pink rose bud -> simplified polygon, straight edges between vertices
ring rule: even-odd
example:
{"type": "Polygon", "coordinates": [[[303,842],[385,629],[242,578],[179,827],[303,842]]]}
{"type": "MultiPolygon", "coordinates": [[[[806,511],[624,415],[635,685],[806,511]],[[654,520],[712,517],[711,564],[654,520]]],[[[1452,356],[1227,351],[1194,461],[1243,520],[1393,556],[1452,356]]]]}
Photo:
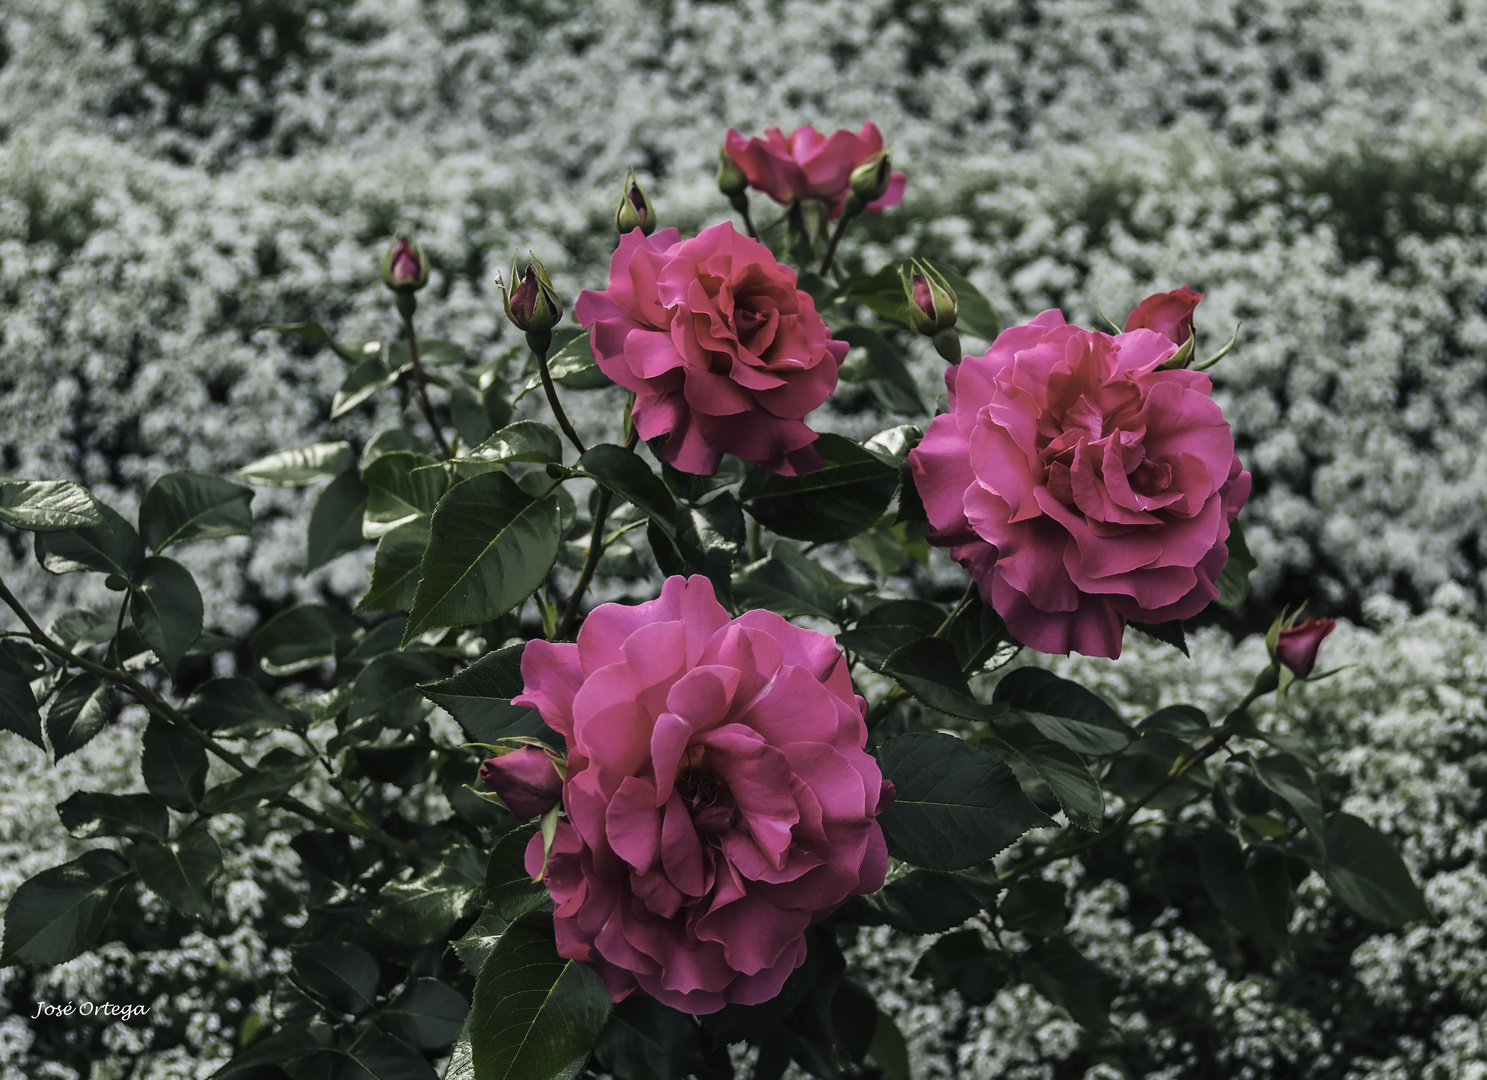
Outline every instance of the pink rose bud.
{"type": "Polygon", "coordinates": [[[900,268],[900,276],[914,328],[923,335],[930,337],[938,352],[948,363],[959,364],[962,358],[961,342],[955,327],[958,311],[958,300],[947,280],[931,265],[915,258],[911,263],[911,269],[900,268]]]}
{"type": "Polygon", "coordinates": [[[1291,671],[1296,678],[1305,679],[1313,671],[1321,642],[1332,633],[1336,626],[1336,620],[1329,618],[1308,618],[1297,625],[1279,632],[1274,650],[1274,658],[1291,671]]]}
{"type": "Polygon", "coordinates": [[[1132,312],[1125,325],[1125,332],[1141,329],[1148,329],[1164,335],[1180,347],[1193,336],[1193,312],[1204,295],[1185,285],[1175,290],[1146,297],[1132,312]]]}
{"type": "Polygon", "coordinates": [[[639,227],[647,237],[655,231],[657,222],[653,207],[638,184],[632,168],[627,176],[621,201],[617,209],[615,219],[617,229],[622,235],[639,227]]]}
{"type": "Polygon", "coordinates": [[[511,273],[511,287],[509,293],[505,283],[498,278],[498,285],[502,289],[504,306],[508,317],[515,326],[528,333],[541,334],[548,332],[562,318],[562,304],[541,262],[534,259],[523,268],[514,260],[511,273]]]}
{"type": "Polygon", "coordinates": [[[517,817],[527,819],[541,815],[558,802],[562,788],[562,779],[552,758],[543,749],[528,745],[507,754],[488,759],[481,766],[479,776],[517,817]]]}
{"type": "Polygon", "coordinates": [[[891,155],[888,149],[883,149],[859,165],[850,173],[849,184],[851,195],[855,197],[862,208],[884,197],[892,180],[891,155]]]}
{"type": "Polygon", "coordinates": [[[402,234],[398,234],[385,255],[382,266],[382,280],[388,288],[401,293],[411,293],[423,288],[428,281],[429,265],[421,247],[402,234]]]}

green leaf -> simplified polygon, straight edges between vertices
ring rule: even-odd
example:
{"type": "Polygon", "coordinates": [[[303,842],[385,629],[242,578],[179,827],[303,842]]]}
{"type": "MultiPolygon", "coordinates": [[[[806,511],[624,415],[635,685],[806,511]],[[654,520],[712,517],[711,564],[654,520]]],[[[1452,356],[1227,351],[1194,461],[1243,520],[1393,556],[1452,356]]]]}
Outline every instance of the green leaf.
{"type": "Polygon", "coordinates": [[[1050,790],[1071,822],[1089,831],[1097,831],[1104,815],[1103,795],[1098,782],[1080,754],[1062,745],[1043,738],[1032,725],[1018,717],[1010,716],[997,720],[996,729],[1001,738],[988,739],[983,743],[1006,760],[1013,754],[1031,768],[1050,790]]]}
{"type": "Polygon", "coordinates": [[[1131,622],[1130,626],[1139,632],[1158,641],[1171,645],[1185,656],[1190,656],[1187,644],[1182,620],[1173,620],[1158,624],[1131,622]]]}
{"type": "Polygon", "coordinates": [[[390,370],[379,355],[373,354],[360,360],[345,378],[333,397],[329,419],[334,420],[356,408],[376,393],[395,384],[400,374],[398,370],[390,370]]]}
{"type": "Polygon", "coordinates": [[[844,909],[842,917],[871,924],[887,924],[905,933],[916,936],[953,929],[994,904],[999,887],[994,873],[978,869],[955,873],[923,869],[896,861],[891,865],[882,890],[850,902],[852,906],[844,909]]]}
{"type": "Polygon", "coordinates": [[[663,482],[635,452],[612,444],[599,444],[590,448],[578,459],[577,468],[603,486],[633,504],[647,515],[669,539],[674,539],[676,532],[676,506],[673,497],[663,482]]]}
{"type": "Polygon", "coordinates": [[[32,673],[27,670],[10,649],[0,647],[0,728],[10,731],[45,750],[39,707],[31,686],[32,673]]]}
{"type": "Polygon", "coordinates": [[[977,722],[991,722],[1009,711],[1004,703],[988,705],[976,700],[972,695],[951,643],[941,638],[922,638],[894,651],[883,662],[882,671],[896,679],[919,701],[943,713],[977,722]]]}
{"type": "Polygon", "coordinates": [[[1011,672],[998,683],[993,695],[993,701],[1004,702],[1023,716],[1047,738],[1083,754],[1098,756],[1119,752],[1129,744],[1131,737],[1130,729],[1108,704],[1087,689],[1039,668],[1025,667],[1011,672]]]}
{"type": "Polygon", "coordinates": [[[1000,332],[1000,322],[990,302],[974,284],[942,262],[929,264],[944,277],[956,294],[957,304],[956,328],[962,335],[969,334],[991,343],[1000,332]]]}
{"type": "Polygon", "coordinates": [[[1334,811],[1326,816],[1325,835],[1328,856],[1323,875],[1330,891],[1347,906],[1366,919],[1388,926],[1398,926],[1414,920],[1433,921],[1433,916],[1418,886],[1390,841],[1366,822],[1349,814],[1334,811]]]}
{"type": "Polygon", "coordinates": [[[878,1017],[878,1012],[872,993],[856,980],[844,977],[839,980],[831,997],[830,1012],[831,1027],[836,1044],[852,1062],[862,1063],[866,1057],[873,1040],[878,1017]]]}
{"type": "Polygon", "coordinates": [[[870,591],[873,586],[847,582],[801,553],[796,546],[785,540],[775,540],[767,557],[744,568],[733,577],[734,598],[742,608],[768,608],[786,617],[806,615],[842,622],[843,604],[851,595],[870,591]]]}
{"type": "Polygon", "coordinates": [[[282,747],[268,751],[250,771],[207,791],[203,799],[203,810],[208,813],[245,813],[256,809],[265,801],[274,801],[288,794],[312,767],[313,761],[295,754],[282,747]]]}
{"type": "Polygon", "coordinates": [[[11,897],[5,912],[4,952],[0,956],[0,966],[18,962],[49,966],[69,961],[90,948],[102,930],[109,913],[122,888],[133,872],[121,856],[107,849],[94,849],[67,863],[45,870],[22,883],[11,897]]]}
{"type": "Polygon", "coordinates": [[[1240,609],[1247,599],[1250,591],[1250,575],[1258,564],[1249,551],[1242,530],[1237,520],[1230,524],[1230,530],[1227,546],[1229,557],[1216,582],[1219,592],[1216,602],[1221,608],[1232,611],[1240,609]]]}
{"type": "Polygon", "coordinates": [[[1003,649],[1011,640],[1003,621],[990,606],[985,603],[975,594],[953,621],[945,636],[954,647],[962,669],[968,676],[978,674],[1000,657],[1006,659],[1003,649]]]}
{"type": "Polygon", "coordinates": [[[316,343],[326,345],[342,359],[349,363],[357,363],[367,355],[364,348],[356,348],[334,340],[320,323],[312,321],[287,324],[267,325],[260,327],[261,330],[297,336],[316,343]]]}
{"type": "Polygon", "coordinates": [[[431,518],[422,516],[405,523],[382,535],[378,542],[368,591],[355,608],[358,612],[381,611],[406,612],[411,608],[419,580],[420,564],[431,539],[431,518]]]}
{"type": "Polygon", "coordinates": [[[864,661],[875,668],[880,668],[889,655],[902,646],[934,634],[944,620],[946,613],[936,605],[916,600],[893,600],[875,607],[862,616],[853,628],[837,635],[838,645],[858,654],[864,661]]]}
{"type": "Polygon", "coordinates": [[[509,831],[495,845],[487,865],[482,893],[491,910],[497,913],[508,923],[514,922],[526,914],[540,910],[551,900],[544,885],[533,881],[525,866],[525,853],[531,838],[539,831],[536,822],[509,831]]]}
{"type": "Polygon", "coordinates": [[[1212,730],[1208,717],[1202,710],[1190,705],[1176,705],[1162,708],[1151,714],[1138,723],[1137,727],[1139,731],[1154,730],[1167,732],[1190,742],[1208,736],[1212,730]]]}
{"type": "Polygon", "coordinates": [[[180,729],[153,718],[144,735],[141,768],[145,784],[150,793],[170,808],[189,813],[200,808],[204,792],[208,763],[205,749],[200,743],[180,729]]]}
{"type": "Polygon", "coordinates": [[[222,851],[203,826],[188,829],[175,840],[166,842],[144,839],[137,841],[131,851],[132,860],[143,884],[183,914],[200,919],[211,918],[211,885],[222,869],[222,851]]]}
{"type": "MultiPolygon", "coordinates": [[[[419,362],[426,366],[462,366],[466,360],[466,349],[456,343],[445,340],[419,337],[419,362]]],[[[395,370],[406,366],[411,367],[412,361],[408,342],[405,338],[389,342],[387,352],[389,364],[395,370]]]]}
{"type": "Polygon", "coordinates": [[[582,1069],[609,1016],[612,1001],[594,970],[581,962],[557,956],[550,927],[526,920],[513,925],[503,936],[477,978],[472,1006],[471,1043],[475,1080],[527,1080],[573,1080],[582,1069]]]}
{"type": "Polygon", "coordinates": [[[145,558],[144,544],[134,526],[106,505],[99,503],[98,508],[99,524],[60,532],[37,534],[35,544],[37,558],[44,568],[55,574],[84,571],[92,571],[132,578],[145,558]]]}
{"type": "Polygon", "coordinates": [[[927,869],[960,870],[987,861],[1032,828],[1054,824],[1026,799],[1010,769],[985,751],[952,736],[931,732],[912,732],[891,740],[879,750],[879,758],[884,774],[895,786],[898,798],[879,818],[890,855],[927,869]]]}
{"type": "Polygon", "coordinates": [[[466,736],[472,742],[493,743],[502,738],[517,735],[531,735],[561,742],[561,737],[547,728],[536,710],[511,705],[509,700],[524,690],[519,661],[526,644],[520,643],[490,653],[450,678],[420,686],[420,690],[427,698],[446,710],[458,721],[466,736]]]}
{"type": "Polygon", "coordinates": [[[471,975],[478,975],[483,964],[510,925],[494,908],[486,908],[463,936],[451,943],[463,966],[471,975]]]}
{"type": "Polygon", "coordinates": [[[304,717],[275,701],[256,683],[246,677],[233,676],[208,680],[196,689],[184,704],[183,709],[187,716],[200,727],[217,736],[251,737],[273,730],[299,730],[305,726],[304,717]]]}
{"type": "Polygon", "coordinates": [[[250,641],[250,645],[265,672],[273,676],[286,676],[315,667],[336,657],[338,651],[347,648],[361,629],[355,620],[339,611],[324,605],[302,604],[291,608],[277,615],[256,632],[250,641]]]}
{"type": "Polygon", "coordinates": [[[1262,758],[1254,762],[1254,773],[1263,785],[1288,803],[1296,812],[1323,859],[1327,858],[1326,831],[1322,801],[1316,784],[1306,767],[1293,755],[1281,753],[1262,758]]]}
{"type": "MultiPolygon", "coordinates": [[[[329,1050],[333,1043],[333,1028],[318,1018],[307,1024],[286,1027],[254,1042],[246,1051],[237,1055],[210,1076],[210,1080],[263,1080],[265,1068],[288,1066],[329,1050]]],[[[266,1074],[272,1078],[273,1070],[266,1074]]]]}
{"type": "Polygon", "coordinates": [[[47,732],[57,761],[85,745],[102,730],[112,715],[114,700],[113,686],[90,674],[78,674],[63,685],[49,711],[46,720],[47,732]]]}
{"type": "MultiPolygon", "coordinates": [[[[549,371],[554,382],[567,388],[576,390],[595,389],[612,384],[610,379],[598,367],[591,350],[588,332],[581,331],[564,341],[559,340],[560,331],[554,331],[554,350],[548,358],[549,371]]],[[[514,400],[518,401],[525,395],[541,386],[540,373],[533,373],[514,400]]]]}
{"type": "Polygon", "coordinates": [[[411,981],[402,993],[379,1013],[378,1022],[384,1029],[416,1047],[434,1049],[450,1045],[458,1035],[469,1010],[469,1003],[457,990],[433,978],[416,978],[411,981]]]}
{"type": "Polygon", "coordinates": [[[174,544],[188,541],[251,534],[253,521],[250,504],[255,494],[251,489],[213,476],[187,471],[178,471],[161,476],[146,493],[139,512],[139,530],[145,542],[157,553],[174,544]]]}
{"type": "Polygon", "coordinates": [[[75,609],[59,615],[48,629],[49,635],[63,644],[70,651],[77,653],[113,640],[117,620],[83,609],[75,609]]]}
{"type": "Polygon", "coordinates": [[[395,1036],[372,1028],[359,1036],[343,1049],[337,1051],[337,1056],[344,1059],[341,1068],[334,1074],[337,1078],[348,1077],[358,1080],[437,1080],[437,1076],[423,1054],[395,1036]]]}
{"type": "Polygon", "coordinates": [[[1067,918],[1065,886],[1060,883],[1031,878],[1024,878],[1011,885],[998,907],[998,913],[1006,928],[1037,937],[1051,937],[1063,934],[1067,918]]]}
{"type": "Polygon", "coordinates": [[[41,533],[100,526],[103,522],[99,505],[85,488],[71,481],[35,481],[0,478],[0,521],[19,529],[41,533]]]}
{"type": "Polygon", "coordinates": [[[896,263],[890,263],[871,275],[854,277],[848,283],[854,298],[870,310],[884,318],[907,327],[912,327],[907,301],[896,263]]]}
{"type": "Polygon", "coordinates": [[[76,839],[91,839],[104,836],[118,836],[133,839],[164,839],[169,833],[169,815],[164,805],[148,794],[120,794],[78,791],[56,806],[63,827],[76,839]]]}
{"type": "Polygon", "coordinates": [[[521,420],[503,428],[473,450],[471,456],[485,461],[498,462],[516,461],[545,463],[562,462],[562,444],[558,433],[545,424],[531,420],[521,420]]]}
{"type": "Polygon", "coordinates": [[[363,469],[362,480],[369,490],[363,529],[366,538],[374,539],[399,526],[431,513],[449,487],[449,474],[444,468],[424,468],[438,464],[435,459],[427,455],[405,451],[394,451],[378,457],[363,469]]]}
{"type": "Polygon", "coordinates": [[[913,971],[913,978],[917,980],[929,979],[938,990],[944,993],[954,990],[970,1005],[983,1005],[989,1003],[1007,982],[1011,972],[1011,959],[1007,954],[988,949],[978,929],[964,929],[943,936],[921,956],[913,971]]]}
{"type": "Polygon", "coordinates": [[[1066,1009],[1077,1023],[1086,1028],[1099,1030],[1109,1026],[1109,1007],[1115,996],[1115,985],[1103,971],[1077,952],[1065,937],[1052,937],[1037,941],[1026,951],[1018,955],[1018,959],[1029,981],[1044,997],[1066,1009]]]}
{"type": "Polygon", "coordinates": [[[362,525],[370,491],[355,471],[348,471],[335,478],[320,495],[311,514],[308,532],[305,574],[310,572],[338,557],[361,548],[365,542],[362,525]]]}
{"type": "Polygon", "coordinates": [[[779,535],[810,542],[833,542],[847,539],[872,526],[885,512],[898,486],[898,468],[843,436],[828,433],[819,436],[814,445],[824,462],[818,470],[798,476],[783,476],[759,469],[749,471],[738,496],[750,514],[779,535]]]}
{"type": "Polygon", "coordinates": [[[379,978],[377,961],[365,950],[345,941],[321,941],[297,947],[294,951],[289,976],[295,986],[334,1013],[361,1015],[373,1009],[379,978]]]}
{"type": "Polygon", "coordinates": [[[1289,933],[1285,923],[1276,923],[1267,909],[1246,866],[1245,854],[1231,832],[1221,827],[1213,827],[1203,834],[1199,846],[1201,876],[1208,894],[1223,917],[1239,931],[1263,941],[1285,956],[1290,954],[1289,933]]]}
{"type": "Polygon", "coordinates": [[[895,1023],[887,1014],[879,1010],[872,1042],[868,1049],[868,1056],[882,1071],[886,1080],[910,1080],[910,1066],[908,1050],[905,1039],[895,1023]]]}
{"type": "Polygon", "coordinates": [[[701,1056],[701,1031],[695,1019],[644,994],[633,994],[614,1008],[594,1048],[595,1056],[601,1066],[619,1080],[686,1080],[701,1056]]]}
{"type": "Polygon", "coordinates": [[[557,555],[560,537],[559,504],[551,495],[533,500],[505,473],[491,472],[465,480],[450,489],[433,513],[431,539],[421,566],[421,575],[405,635],[405,641],[431,627],[469,625],[498,618],[526,599],[542,584],[557,555]]]}
{"type": "Polygon", "coordinates": [[[324,477],[341,475],[355,466],[355,456],[350,444],[344,441],[316,444],[298,449],[282,451],[266,456],[238,469],[234,475],[247,483],[263,486],[295,488],[304,486],[324,477]]]}
{"type": "Polygon", "coordinates": [[[190,572],[175,560],[160,556],[152,556],[144,561],[135,580],[130,599],[130,615],[136,630],[170,673],[174,672],[189,648],[200,636],[203,626],[204,609],[201,594],[190,572]]]}
{"type": "Polygon", "coordinates": [[[907,415],[924,415],[928,412],[919,394],[916,381],[906,367],[904,352],[877,331],[863,326],[847,325],[833,330],[834,338],[848,342],[851,347],[840,370],[842,380],[866,384],[884,410],[907,415]]]}
{"type": "MultiPolygon", "coordinates": [[[[1113,762],[1104,779],[1106,789],[1125,800],[1132,801],[1142,798],[1165,781],[1177,765],[1179,758],[1192,758],[1193,750],[1184,740],[1162,731],[1146,729],[1127,751],[1113,762]]],[[[1206,765],[1201,762],[1188,769],[1180,778],[1169,783],[1146,806],[1155,810],[1175,809],[1202,797],[1210,791],[1212,784],[1206,765]]]]}
{"type": "Polygon", "coordinates": [[[443,940],[454,923],[465,914],[481,889],[483,868],[471,849],[457,847],[429,873],[409,881],[392,881],[382,887],[377,898],[377,905],[367,921],[372,929],[390,942],[403,945],[420,945],[443,940]]]}

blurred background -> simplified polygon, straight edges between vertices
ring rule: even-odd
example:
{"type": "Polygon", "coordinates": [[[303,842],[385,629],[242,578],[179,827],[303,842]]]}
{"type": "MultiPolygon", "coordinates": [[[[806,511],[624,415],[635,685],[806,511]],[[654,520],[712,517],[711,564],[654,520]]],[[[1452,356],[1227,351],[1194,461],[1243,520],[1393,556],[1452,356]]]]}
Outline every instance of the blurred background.
{"type": "MultiPolygon", "coordinates": [[[[1139,640],[1120,663],[1062,661],[1132,713],[1167,701],[1232,702],[1262,649],[1254,638],[1286,603],[1347,618],[1324,659],[1353,666],[1291,700],[1280,718],[1329,741],[1344,804],[1389,831],[1422,881],[1442,923],[1389,935],[1344,925],[1307,928],[1319,951],[1272,971],[1198,941],[1114,885],[1079,891],[1071,930],[1123,988],[1120,1036],[1141,1049],[1111,1065],[1027,985],[971,1003],[907,979],[919,947],[863,948],[914,1047],[916,1077],[1081,1077],[1212,1076],[1487,1077],[1487,845],[1484,614],[1487,550],[1487,5],[1479,0],[1068,0],[644,2],[633,0],[5,0],[0,27],[0,472],[82,480],[128,517],[155,476],[177,468],[224,474],[271,450],[389,427],[396,400],[324,423],[346,365],[327,349],[259,330],[265,324],[317,318],[344,341],[386,340],[397,328],[376,267],[394,228],[417,235],[435,266],[420,327],[486,358],[514,345],[492,281],[516,247],[539,254],[566,299],[604,282],[621,179],[634,166],[664,223],[690,231],[728,216],[711,178],[726,128],[881,126],[909,183],[904,204],[853,234],[848,269],[916,253],[944,259],[980,285],[1008,325],[1055,306],[1084,326],[1184,282],[1202,291],[1198,349],[1211,353],[1242,323],[1238,347],[1213,375],[1256,489],[1242,519],[1259,568],[1247,609],[1194,635],[1194,660],[1139,640]]],[[[224,878],[235,925],[175,927],[147,894],[135,918],[160,920],[153,948],[116,943],[49,974],[0,971],[0,1073],[5,1079],[205,1076],[226,1056],[283,956],[271,929],[297,901],[283,835],[268,828],[224,878]],[[29,1021],[35,1000],[87,994],[159,1002],[149,1025],[29,1021]]],[[[290,602],[352,598],[365,587],[371,549],[304,577],[304,521],[316,492],[259,490],[256,535],[182,555],[204,586],[210,627],[240,636],[290,602]]],[[[0,733],[0,900],[68,843],[52,805],[76,786],[137,788],[117,747],[139,734],[130,720],[56,768],[17,738],[0,733]]],[[[39,610],[106,602],[99,581],[50,577],[14,535],[0,549],[0,574],[39,610]]],[[[857,434],[897,422],[845,387],[817,426],[857,434]]],[[[935,593],[959,571],[940,560],[891,587],[935,593]]],[[[593,423],[617,425],[616,400],[599,393],[574,409],[593,423]]],[[[913,363],[927,401],[944,388],[928,345],[913,363]]]]}

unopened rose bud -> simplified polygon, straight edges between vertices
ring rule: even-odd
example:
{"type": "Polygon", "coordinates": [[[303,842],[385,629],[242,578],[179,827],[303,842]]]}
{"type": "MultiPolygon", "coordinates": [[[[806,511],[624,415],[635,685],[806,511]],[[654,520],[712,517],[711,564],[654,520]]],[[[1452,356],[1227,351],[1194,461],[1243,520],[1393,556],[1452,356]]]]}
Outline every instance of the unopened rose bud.
{"type": "Polygon", "coordinates": [[[389,289],[401,293],[413,293],[423,288],[427,283],[429,275],[429,264],[421,246],[402,234],[398,234],[384,257],[381,268],[382,280],[389,289]]]}
{"type": "Polygon", "coordinates": [[[528,819],[541,815],[558,802],[562,788],[562,778],[554,761],[545,750],[529,745],[503,755],[486,760],[480,768],[479,776],[501,800],[509,810],[519,818],[528,819]]]}
{"type": "Polygon", "coordinates": [[[562,318],[563,306],[541,262],[534,257],[523,270],[517,261],[513,262],[510,287],[498,277],[498,285],[501,289],[506,313],[513,324],[525,332],[538,335],[547,333],[562,318]]]}
{"type": "Polygon", "coordinates": [[[1328,618],[1308,618],[1299,624],[1279,631],[1273,650],[1274,659],[1291,671],[1297,679],[1306,679],[1314,669],[1320,644],[1336,628],[1336,620],[1328,618]]]}
{"type": "Polygon", "coordinates": [[[892,178],[891,153],[885,148],[857,166],[850,174],[849,183],[851,194],[861,201],[863,207],[880,198],[886,193],[892,178]]]}
{"type": "Polygon", "coordinates": [[[748,189],[749,181],[744,171],[730,155],[726,148],[720,150],[720,161],[716,179],[720,192],[731,199],[737,199],[743,196],[748,189]]]}
{"type": "Polygon", "coordinates": [[[623,235],[639,227],[647,237],[656,229],[656,218],[652,205],[638,184],[632,168],[626,178],[623,195],[616,212],[615,221],[618,231],[623,235]]]}
{"type": "Polygon", "coordinates": [[[958,303],[956,295],[946,279],[928,263],[915,258],[907,268],[900,266],[900,276],[913,326],[920,333],[932,339],[937,351],[948,363],[957,364],[962,359],[959,335],[954,329],[958,313],[958,303]]]}

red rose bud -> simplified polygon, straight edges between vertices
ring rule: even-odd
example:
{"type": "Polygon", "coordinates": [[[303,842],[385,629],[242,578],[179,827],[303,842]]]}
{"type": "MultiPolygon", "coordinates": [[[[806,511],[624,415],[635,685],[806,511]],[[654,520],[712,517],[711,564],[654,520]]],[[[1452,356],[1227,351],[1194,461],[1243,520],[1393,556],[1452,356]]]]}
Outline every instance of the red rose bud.
{"type": "Polygon", "coordinates": [[[1274,649],[1274,658],[1291,671],[1296,678],[1305,679],[1313,671],[1319,648],[1323,640],[1332,633],[1336,626],[1336,620],[1329,618],[1308,618],[1296,626],[1279,631],[1274,649]]]}
{"type": "Polygon", "coordinates": [[[562,788],[562,778],[553,759],[543,749],[528,745],[509,753],[486,760],[480,768],[479,776],[500,798],[509,810],[519,818],[528,819],[539,816],[558,802],[562,788]]]}
{"type": "Polygon", "coordinates": [[[1175,290],[1146,297],[1132,312],[1125,325],[1125,333],[1138,329],[1148,329],[1164,335],[1181,347],[1193,337],[1193,311],[1204,295],[1185,285],[1175,290]]]}
{"type": "Polygon", "coordinates": [[[534,334],[547,333],[561,318],[563,309],[561,302],[550,281],[541,262],[534,258],[522,271],[514,260],[511,275],[512,285],[508,293],[506,284],[498,278],[507,315],[513,324],[523,331],[534,334]]]}
{"type": "Polygon", "coordinates": [[[404,234],[398,234],[384,257],[381,270],[383,283],[390,289],[400,293],[411,293],[421,289],[427,284],[429,273],[429,264],[421,246],[410,240],[404,234]]]}
{"type": "Polygon", "coordinates": [[[616,227],[622,236],[639,227],[647,237],[656,229],[656,220],[653,207],[638,184],[633,169],[628,173],[622,198],[616,212],[615,219],[616,227]]]}

